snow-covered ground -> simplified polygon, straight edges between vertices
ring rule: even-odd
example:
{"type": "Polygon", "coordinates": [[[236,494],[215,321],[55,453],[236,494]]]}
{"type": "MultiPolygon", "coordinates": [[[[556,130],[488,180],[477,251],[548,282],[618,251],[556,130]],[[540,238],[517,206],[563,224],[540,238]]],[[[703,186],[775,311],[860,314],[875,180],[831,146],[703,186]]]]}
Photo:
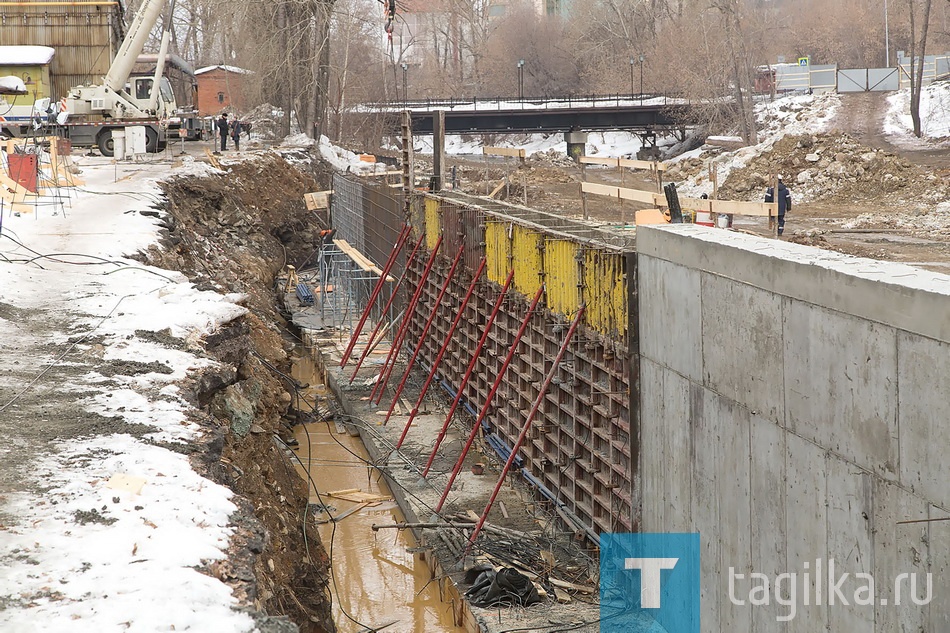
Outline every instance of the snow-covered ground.
{"type": "Polygon", "coordinates": [[[889,108],[885,118],[884,131],[896,145],[909,148],[931,146],[934,141],[945,141],[950,135],[950,82],[937,82],[924,87],[921,92],[920,111],[923,138],[918,139],[913,133],[913,125],[910,113],[910,90],[906,89],[894,93],[888,98],[889,108]]]}
{"type": "MultiPolygon", "coordinates": [[[[478,135],[446,135],[446,153],[450,155],[465,156],[483,155],[483,148],[487,146],[518,148],[525,149],[528,156],[553,150],[562,154],[567,155],[567,146],[563,133],[539,133],[535,134],[514,134],[497,137],[478,135]]],[[[588,138],[586,153],[592,156],[627,157],[634,155],[642,146],[640,139],[632,132],[590,132],[588,138]]],[[[432,135],[415,137],[414,151],[424,155],[433,153],[432,135]]]]}
{"type": "MultiPolygon", "coordinates": [[[[244,313],[240,297],[197,291],[181,274],[144,266],[127,256],[157,241],[157,219],[137,213],[150,207],[160,194],[155,181],[174,173],[168,164],[110,165],[107,159],[80,159],[87,184],[64,209],[45,205],[18,217],[5,208],[0,242],[0,302],[25,310],[62,306],[66,327],[47,341],[54,364],[66,364],[67,352],[89,346],[86,336],[100,341],[102,358],[160,362],[174,370],[171,374],[149,373],[128,377],[87,373],[54,386],[61,393],[81,393],[81,406],[87,411],[155,427],[156,431],[139,440],[123,433],[66,441],[57,454],[36,453],[22,491],[0,497],[0,516],[15,517],[0,526],[0,630],[9,633],[51,632],[174,631],[244,632],[255,629],[251,616],[234,610],[230,587],[195,568],[222,558],[232,532],[228,516],[235,510],[230,491],[194,473],[185,455],[149,444],[146,440],[188,442],[199,432],[187,416],[188,406],[173,383],[211,361],[137,338],[134,331],[171,329],[171,335],[192,341],[244,313]],[[39,253],[76,253],[59,259],[99,265],[73,265],[43,258],[41,266],[23,262],[39,253]]],[[[0,403],[0,423],[9,422],[26,390],[43,388],[44,363],[36,365],[37,384],[26,388],[0,375],[0,384],[17,394],[0,403]]],[[[0,317],[0,328],[6,357],[25,339],[25,324],[0,317]]],[[[179,173],[204,171],[211,168],[188,163],[179,173]]]]}

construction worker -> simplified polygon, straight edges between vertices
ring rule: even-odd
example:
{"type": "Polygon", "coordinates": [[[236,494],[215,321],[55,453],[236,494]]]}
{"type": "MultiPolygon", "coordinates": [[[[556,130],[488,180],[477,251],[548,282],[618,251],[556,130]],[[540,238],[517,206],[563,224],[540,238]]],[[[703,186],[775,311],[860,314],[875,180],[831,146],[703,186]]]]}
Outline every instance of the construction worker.
{"type": "MultiPolygon", "coordinates": [[[[784,230],[786,212],[790,211],[792,207],[792,203],[790,191],[783,182],[783,178],[780,174],[778,178],[778,235],[782,235],[784,230]]],[[[766,192],[765,197],[765,203],[774,203],[775,199],[773,188],[769,187],[766,192]]]]}
{"type": "Polygon", "coordinates": [[[226,151],[227,147],[227,139],[229,128],[227,113],[221,113],[220,118],[216,121],[216,125],[220,138],[220,147],[222,152],[226,151]]]}

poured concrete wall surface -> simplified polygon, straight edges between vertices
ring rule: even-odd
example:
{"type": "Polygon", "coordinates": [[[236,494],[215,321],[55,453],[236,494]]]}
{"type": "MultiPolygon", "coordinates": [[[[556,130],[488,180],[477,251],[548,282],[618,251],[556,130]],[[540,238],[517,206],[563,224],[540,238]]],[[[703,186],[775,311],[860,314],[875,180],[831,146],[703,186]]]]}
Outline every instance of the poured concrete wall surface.
{"type": "Polygon", "coordinates": [[[874,632],[950,631],[950,521],[900,522],[950,517],[950,277],[902,265],[855,258],[804,246],[689,225],[659,228],[638,227],[641,377],[641,439],[642,525],[645,532],[700,532],[702,544],[702,631],[874,632]],[[926,602],[928,572],[933,593],[928,604],[916,605],[910,595],[916,580],[916,602],[926,602]]]}

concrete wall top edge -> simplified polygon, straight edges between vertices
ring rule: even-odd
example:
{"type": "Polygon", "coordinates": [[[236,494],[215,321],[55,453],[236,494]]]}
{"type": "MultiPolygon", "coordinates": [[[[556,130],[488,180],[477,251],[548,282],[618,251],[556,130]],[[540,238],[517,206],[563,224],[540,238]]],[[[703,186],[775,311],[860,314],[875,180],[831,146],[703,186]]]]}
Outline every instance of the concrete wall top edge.
{"type": "Polygon", "coordinates": [[[689,224],[659,227],[638,226],[637,255],[649,256],[719,275],[836,311],[847,313],[942,341],[950,341],[950,276],[898,263],[860,258],[809,246],[689,224]],[[773,265],[763,266],[763,258],[773,265]]]}

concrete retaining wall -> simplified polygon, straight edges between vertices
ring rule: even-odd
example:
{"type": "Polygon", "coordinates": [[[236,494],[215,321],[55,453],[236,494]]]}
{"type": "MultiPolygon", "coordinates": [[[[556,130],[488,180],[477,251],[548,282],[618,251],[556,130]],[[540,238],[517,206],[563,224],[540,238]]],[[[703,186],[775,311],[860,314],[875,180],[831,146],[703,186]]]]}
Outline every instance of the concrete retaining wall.
{"type": "Polygon", "coordinates": [[[642,524],[644,532],[699,531],[702,542],[703,631],[831,631],[838,632],[950,631],[950,520],[900,525],[900,521],[950,517],[950,277],[891,263],[859,259],[807,247],[684,224],[673,228],[638,228],[641,377],[641,442],[642,524]],[[750,605],[750,572],[776,577],[782,572],[797,572],[796,609],[789,606],[789,590],[770,587],[770,605],[750,605]],[[875,580],[873,606],[855,605],[855,592],[868,585],[868,579],[849,577],[841,588],[850,605],[828,604],[828,559],[835,559],[837,581],[843,572],[872,574],[875,580]],[[911,603],[909,578],[901,582],[901,606],[895,606],[895,580],[900,573],[917,573],[917,600],[926,594],[926,573],[932,573],[933,599],[926,607],[911,603]],[[747,578],[735,581],[730,599],[730,566],[747,578]]]}

